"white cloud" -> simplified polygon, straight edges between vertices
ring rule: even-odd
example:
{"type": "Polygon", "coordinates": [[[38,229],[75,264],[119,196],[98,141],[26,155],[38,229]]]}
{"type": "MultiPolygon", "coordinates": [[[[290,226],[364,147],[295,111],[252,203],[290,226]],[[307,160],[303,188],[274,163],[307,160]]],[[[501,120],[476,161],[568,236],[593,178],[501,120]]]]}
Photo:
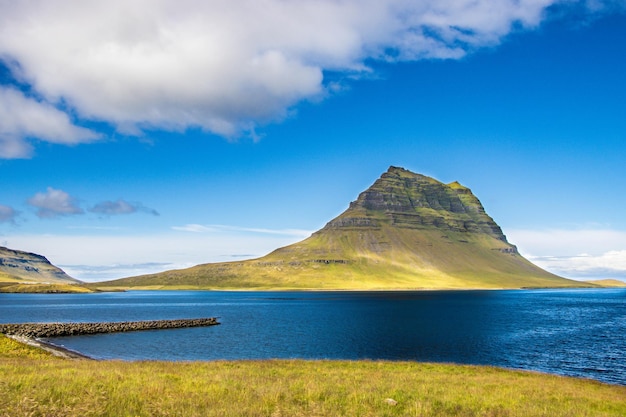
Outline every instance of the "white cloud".
{"type": "Polygon", "coordinates": [[[614,230],[587,229],[579,230],[513,230],[506,231],[509,241],[517,245],[521,253],[534,263],[549,271],[565,277],[584,279],[595,278],[593,279],[611,278],[626,279],[626,232],[614,230]]]}
{"type": "Polygon", "coordinates": [[[303,238],[310,236],[312,231],[297,229],[275,229],[255,228],[251,228],[223,225],[210,225],[188,224],[183,226],[173,226],[172,230],[197,233],[209,233],[232,232],[237,232],[274,235],[281,235],[298,237],[303,238]]]}
{"type": "Polygon", "coordinates": [[[201,233],[212,232],[216,230],[216,229],[209,226],[202,225],[198,224],[186,224],[188,225],[180,226],[174,226],[173,225],[172,230],[187,232],[196,233],[201,233]]]}
{"type": "MultiPolygon", "coordinates": [[[[366,60],[414,60],[428,58],[458,58],[477,48],[496,44],[515,27],[534,28],[540,23],[547,8],[559,0],[301,0],[297,1],[267,0],[206,1],[196,0],[113,0],[107,1],[36,0],[27,2],[0,1],[0,55],[19,82],[28,85],[49,103],[60,104],[86,119],[111,122],[122,132],[139,134],[143,130],[153,128],[176,130],[197,127],[225,136],[234,136],[253,131],[255,125],[284,118],[299,101],[325,96],[331,89],[324,84],[323,73],[327,70],[355,73],[366,71],[366,60]]],[[[25,156],[30,148],[21,138],[26,135],[66,143],[95,139],[93,133],[72,125],[59,108],[21,96],[20,100],[56,121],[51,134],[48,129],[28,130],[23,122],[1,141],[4,157],[25,156]]]]}
{"type": "Polygon", "coordinates": [[[158,216],[159,214],[156,210],[146,207],[140,203],[131,203],[119,198],[117,201],[104,201],[97,204],[88,211],[108,216],[112,215],[131,214],[138,212],[143,212],[158,216]]]}
{"type": "Polygon", "coordinates": [[[10,223],[14,223],[17,217],[18,213],[16,210],[9,206],[1,205],[0,206],[0,223],[6,222],[10,223]]]}
{"type": "Polygon", "coordinates": [[[100,136],[87,129],[74,125],[67,114],[59,110],[50,104],[27,97],[22,92],[15,89],[0,86],[0,158],[10,159],[15,158],[25,158],[30,156],[32,152],[32,147],[25,138],[34,138],[53,143],[68,144],[68,145],[94,141],[100,136]]]}
{"type": "Polygon", "coordinates": [[[83,214],[84,212],[76,203],[74,198],[64,191],[48,187],[45,193],[41,192],[36,194],[28,200],[28,204],[38,209],[36,215],[41,218],[53,218],[63,216],[79,214],[83,214]]]}

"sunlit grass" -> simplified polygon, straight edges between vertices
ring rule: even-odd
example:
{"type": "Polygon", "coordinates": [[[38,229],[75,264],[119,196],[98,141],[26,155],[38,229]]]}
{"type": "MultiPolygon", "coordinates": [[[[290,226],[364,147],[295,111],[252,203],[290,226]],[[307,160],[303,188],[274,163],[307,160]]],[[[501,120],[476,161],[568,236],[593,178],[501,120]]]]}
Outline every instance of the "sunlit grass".
{"type": "Polygon", "coordinates": [[[69,360],[20,353],[14,342],[0,335],[0,416],[305,416],[626,416],[626,387],[606,385],[592,381],[486,367],[405,362],[351,361],[312,361],[288,360],[219,362],[140,362],[69,360]],[[398,402],[395,406],[385,403],[388,397],[398,402]]]}
{"type": "Polygon", "coordinates": [[[587,281],[588,283],[599,286],[609,288],[613,287],[617,288],[621,288],[626,287],[626,282],[620,280],[614,279],[602,279],[600,280],[591,280],[587,281]]]}
{"type": "Polygon", "coordinates": [[[33,283],[9,283],[5,282],[5,283],[0,284],[0,292],[9,293],[89,293],[95,290],[79,284],[55,284],[33,283]]]}
{"type": "Polygon", "coordinates": [[[52,355],[44,350],[21,343],[16,341],[1,334],[0,335],[0,358],[4,359],[15,358],[30,358],[47,359],[52,357],[52,355]]]}

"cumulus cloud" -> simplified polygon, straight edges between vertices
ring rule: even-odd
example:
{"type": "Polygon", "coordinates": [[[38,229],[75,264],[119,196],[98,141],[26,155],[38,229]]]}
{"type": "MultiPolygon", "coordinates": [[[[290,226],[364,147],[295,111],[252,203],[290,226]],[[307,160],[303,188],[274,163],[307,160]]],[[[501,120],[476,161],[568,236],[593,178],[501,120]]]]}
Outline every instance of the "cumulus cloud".
{"type": "Polygon", "coordinates": [[[84,212],[77,204],[75,199],[66,192],[62,190],[55,189],[51,187],[48,187],[46,192],[37,193],[28,200],[28,204],[38,209],[36,213],[38,217],[47,219],[70,215],[83,214],[84,212]]]}
{"type": "MultiPolygon", "coordinates": [[[[265,0],[208,1],[192,0],[112,0],[108,1],[38,0],[23,2],[0,0],[0,58],[16,80],[32,89],[43,101],[28,100],[14,91],[5,94],[56,120],[51,134],[44,128],[31,131],[22,122],[1,140],[2,156],[27,155],[29,146],[20,138],[30,135],[66,143],[95,139],[93,133],[72,125],[63,112],[68,109],[82,118],[110,122],[121,132],[138,134],[147,129],[183,130],[192,126],[225,136],[236,136],[246,132],[253,134],[255,125],[284,118],[295,104],[307,99],[323,97],[333,88],[324,82],[324,71],[358,74],[367,71],[367,60],[399,61],[432,58],[459,58],[480,47],[495,45],[515,28],[533,28],[540,24],[548,8],[558,0],[265,0]]],[[[607,1],[593,0],[595,10],[607,1]]]]}
{"type": "Polygon", "coordinates": [[[160,214],[155,210],[147,207],[140,203],[132,203],[125,201],[121,198],[116,201],[105,201],[97,204],[88,211],[108,216],[124,214],[132,214],[138,212],[142,212],[157,216],[160,214]]]}
{"type": "Polygon", "coordinates": [[[560,229],[544,230],[514,230],[507,230],[508,239],[517,245],[521,253],[534,263],[541,267],[563,277],[592,279],[611,278],[626,279],[626,232],[617,230],[597,229],[565,230],[560,229]]]}
{"type": "Polygon", "coordinates": [[[25,139],[30,138],[35,138],[49,142],[69,145],[93,141],[99,138],[98,134],[87,129],[74,125],[67,114],[48,103],[27,97],[20,91],[13,88],[0,86],[0,158],[10,159],[15,158],[25,158],[30,156],[32,152],[32,147],[25,139]]]}
{"type": "Polygon", "coordinates": [[[15,223],[16,217],[17,219],[18,212],[10,206],[0,205],[0,223],[6,222],[9,223],[15,223]]]}

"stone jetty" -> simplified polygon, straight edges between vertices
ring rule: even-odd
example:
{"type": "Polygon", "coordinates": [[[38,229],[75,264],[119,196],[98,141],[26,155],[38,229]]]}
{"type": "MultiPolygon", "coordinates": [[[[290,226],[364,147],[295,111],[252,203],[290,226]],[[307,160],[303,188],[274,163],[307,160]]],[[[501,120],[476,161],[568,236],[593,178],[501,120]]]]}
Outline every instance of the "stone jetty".
{"type": "Polygon", "coordinates": [[[72,323],[31,323],[9,324],[0,324],[0,332],[6,335],[19,336],[30,338],[47,338],[78,335],[135,331],[146,330],[156,330],[193,327],[202,327],[216,325],[220,324],[215,317],[209,318],[140,321],[118,322],[72,323]]]}

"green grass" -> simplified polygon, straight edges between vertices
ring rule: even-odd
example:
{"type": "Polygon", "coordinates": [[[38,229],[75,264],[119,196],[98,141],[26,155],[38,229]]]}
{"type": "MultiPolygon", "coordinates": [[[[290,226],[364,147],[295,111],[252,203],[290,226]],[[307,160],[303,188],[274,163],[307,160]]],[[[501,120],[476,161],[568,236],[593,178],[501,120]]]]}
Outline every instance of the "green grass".
{"type": "Polygon", "coordinates": [[[311,361],[289,360],[219,362],[139,362],[67,360],[21,352],[14,342],[0,335],[0,416],[336,416],[619,416],[626,416],[626,387],[608,385],[586,380],[486,367],[406,362],[350,361],[311,361]],[[397,405],[391,406],[384,401],[388,398],[396,399],[397,405]]]}
{"type": "Polygon", "coordinates": [[[45,359],[52,358],[52,354],[41,349],[24,344],[16,341],[1,334],[0,335],[0,360],[7,359],[45,359]]]}
{"type": "Polygon", "coordinates": [[[52,284],[30,283],[0,282],[0,293],[88,293],[96,291],[95,289],[87,287],[81,284],[52,284]]]}

